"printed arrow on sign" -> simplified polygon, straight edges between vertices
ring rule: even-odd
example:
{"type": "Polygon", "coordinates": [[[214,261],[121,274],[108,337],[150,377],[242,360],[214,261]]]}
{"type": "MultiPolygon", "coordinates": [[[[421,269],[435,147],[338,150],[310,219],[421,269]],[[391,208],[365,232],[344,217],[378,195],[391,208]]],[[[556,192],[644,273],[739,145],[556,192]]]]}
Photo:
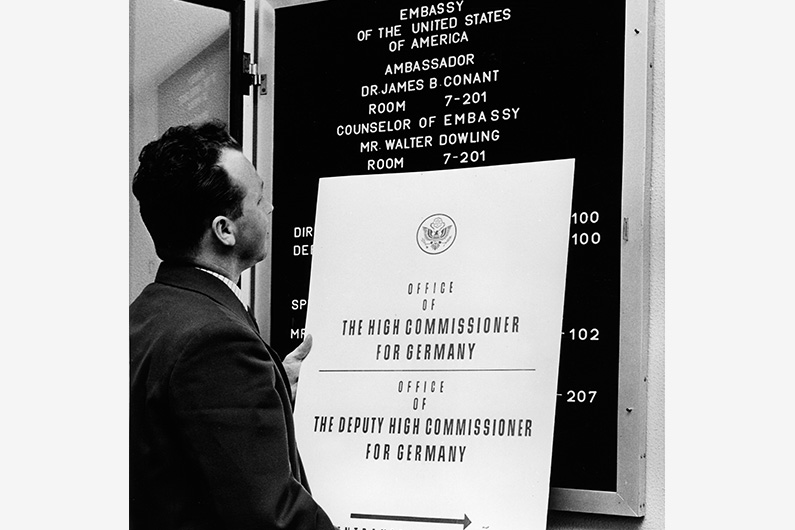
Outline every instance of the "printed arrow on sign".
{"type": "Polygon", "coordinates": [[[466,514],[464,514],[463,519],[441,518],[420,517],[408,516],[383,515],[367,514],[362,514],[352,513],[350,518],[377,520],[386,520],[406,522],[425,522],[447,524],[462,524],[465,530],[471,522],[466,514]]]}

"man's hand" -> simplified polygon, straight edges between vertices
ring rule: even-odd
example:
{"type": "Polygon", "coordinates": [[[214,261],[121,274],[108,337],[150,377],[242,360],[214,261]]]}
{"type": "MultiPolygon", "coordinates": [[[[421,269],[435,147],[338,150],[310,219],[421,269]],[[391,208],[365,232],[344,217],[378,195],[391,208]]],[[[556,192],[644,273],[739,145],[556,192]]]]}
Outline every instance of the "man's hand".
{"type": "Polygon", "coordinates": [[[308,333],[301,344],[292,352],[285,357],[283,364],[288,377],[288,381],[291,390],[293,401],[295,400],[297,392],[297,387],[301,365],[303,361],[310,351],[312,346],[312,337],[308,333]]]}

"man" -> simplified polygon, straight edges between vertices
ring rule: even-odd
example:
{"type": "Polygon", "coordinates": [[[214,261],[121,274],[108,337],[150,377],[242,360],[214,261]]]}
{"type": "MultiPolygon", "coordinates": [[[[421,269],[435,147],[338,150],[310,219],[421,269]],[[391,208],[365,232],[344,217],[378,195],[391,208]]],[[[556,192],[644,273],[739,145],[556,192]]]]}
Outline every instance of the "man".
{"type": "Polygon", "coordinates": [[[255,322],[240,298],[237,283],[242,272],[265,257],[271,206],[263,194],[263,181],[221,123],[172,128],[142,150],[132,186],[145,224],[153,239],[158,256],[163,260],[155,279],[130,306],[131,389],[130,396],[130,520],[132,529],[334,529],[330,519],[311,497],[295,441],[292,407],[300,362],[312,347],[309,339],[282,361],[260,336],[255,322]]]}

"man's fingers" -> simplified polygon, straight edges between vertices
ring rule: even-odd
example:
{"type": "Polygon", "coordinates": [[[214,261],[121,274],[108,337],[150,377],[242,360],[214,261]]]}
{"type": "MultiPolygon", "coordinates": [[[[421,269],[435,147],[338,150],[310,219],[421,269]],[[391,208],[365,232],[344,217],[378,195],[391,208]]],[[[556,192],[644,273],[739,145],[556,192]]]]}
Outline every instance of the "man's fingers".
{"type": "Polygon", "coordinates": [[[307,334],[302,342],[291,354],[295,360],[302,361],[309,353],[311,349],[312,345],[312,335],[307,334]]]}

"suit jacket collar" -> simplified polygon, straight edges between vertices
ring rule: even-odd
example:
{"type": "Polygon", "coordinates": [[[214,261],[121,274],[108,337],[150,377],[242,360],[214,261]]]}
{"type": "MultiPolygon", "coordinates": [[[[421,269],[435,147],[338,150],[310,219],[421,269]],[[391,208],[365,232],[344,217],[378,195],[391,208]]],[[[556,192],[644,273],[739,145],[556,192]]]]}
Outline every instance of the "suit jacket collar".
{"type": "Polygon", "coordinates": [[[193,291],[204,294],[232,311],[243,319],[254,324],[247,310],[232,290],[219,279],[203,271],[197,269],[195,265],[186,263],[172,263],[162,262],[155,278],[155,282],[193,291]]]}

